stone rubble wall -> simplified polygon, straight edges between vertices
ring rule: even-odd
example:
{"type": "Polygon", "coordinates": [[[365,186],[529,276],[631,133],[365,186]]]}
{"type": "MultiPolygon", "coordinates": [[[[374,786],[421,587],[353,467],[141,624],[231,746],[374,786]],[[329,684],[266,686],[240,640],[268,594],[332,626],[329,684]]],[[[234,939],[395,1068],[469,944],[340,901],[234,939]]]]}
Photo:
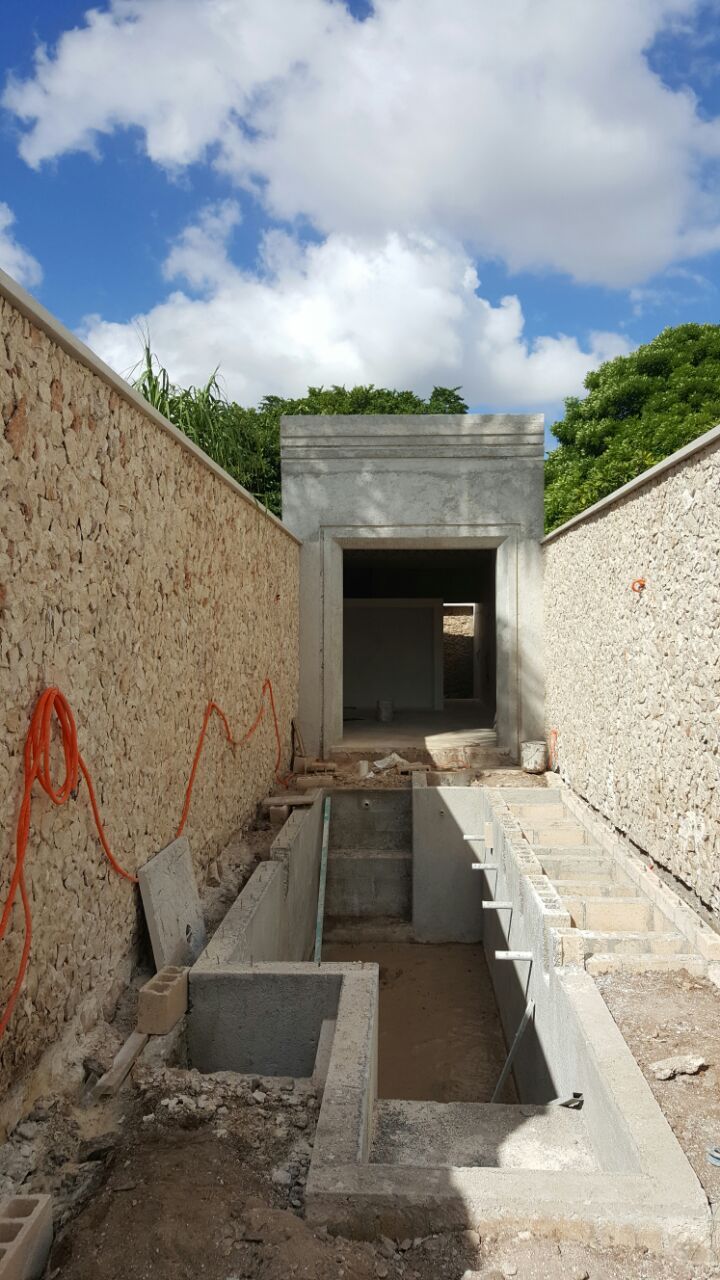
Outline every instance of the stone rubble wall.
{"type": "Polygon", "coordinates": [[[544,543],[544,572],[547,730],[556,730],[559,770],[567,782],[653,859],[688,886],[713,912],[720,912],[720,442],[714,441],[623,497],[544,543]],[[630,585],[642,576],[646,588],[635,594],[630,585]]]}
{"type": "MultiPolygon", "coordinates": [[[[34,704],[43,687],[58,684],[76,716],[80,749],[92,773],[111,849],[131,872],[174,838],[206,702],[216,698],[238,738],[257,714],[265,675],[273,682],[287,768],[291,718],[297,706],[299,545],[284,527],[165,428],[114,380],[69,354],[61,330],[31,322],[4,293],[0,297],[0,902],[4,904],[14,859],[15,830],[21,794],[24,739],[34,704]]],[[[0,1048],[0,1094],[27,1074],[70,1022],[87,1030],[117,997],[129,975],[142,938],[138,889],[111,871],[97,838],[84,783],[76,799],[57,809],[36,784],[26,869],[33,914],[33,946],[26,984],[0,1048]]],[[[269,712],[249,744],[233,753],[225,742],[218,719],[211,721],[186,828],[199,881],[232,833],[247,820],[274,782],[275,741],[269,712]]],[[[8,937],[0,945],[0,1008],[4,1008],[21,954],[22,909],[15,907],[8,937]]],[[[54,778],[63,779],[61,752],[54,752],[54,778]]]]}
{"type": "Polygon", "coordinates": [[[473,698],[474,663],[474,618],[472,614],[446,614],[443,618],[443,647],[444,693],[445,698],[473,698]]]}

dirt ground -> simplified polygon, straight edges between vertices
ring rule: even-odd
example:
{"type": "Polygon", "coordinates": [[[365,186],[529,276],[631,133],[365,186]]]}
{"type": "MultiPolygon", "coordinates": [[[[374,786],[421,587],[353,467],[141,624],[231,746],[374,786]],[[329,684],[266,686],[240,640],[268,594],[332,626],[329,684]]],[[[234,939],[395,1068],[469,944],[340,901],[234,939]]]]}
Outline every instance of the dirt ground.
{"type": "MultiPolygon", "coordinates": [[[[506,1050],[482,945],[393,943],[360,943],[334,943],[323,948],[323,959],[339,961],[365,961],[379,964],[379,1097],[386,1098],[446,1101],[489,1101],[505,1061],[506,1050]]],[[[502,1101],[516,1101],[513,1088],[502,1101]]]]}
{"type": "MultiPolygon", "coordinates": [[[[313,1231],[303,1221],[304,1185],[312,1148],[318,1105],[313,1090],[283,1082],[139,1066],[112,1118],[114,1129],[97,1141],[93,1157],[84,1163],[96,1169],[94,1184],[56,1237],[47,1272],[49,1280],[246,1280],[444,1280],[509,1280],[710,1280],[720,1274],[717,1268],[683,1263],[636,1251],[593,1249],[533,1239],[528,1231],[504,1240],[482,1239],[472,1232],[440,1234],[399,1241],[384,1239],[370,1243],[329,1237],[324,1229],[313,1231]]],[[[77,1138],[71,1113],[55,1118],[54,1137],[67,1159],[77,1138]]]]}
{"type": "Polygon", "coordinates": [[[596,982],[612,1014],[705,1191],[711,1205],[720,1213],[720,1168],[710,1164],[707,1158],[707,1148],[720,1145],[720,990],[712,982],[677,972],[665,974],[620,974],[597,977],[596,982]],[[703,1058],[707,1066],[696,1075],[679,1075],[669,1080],[657,1080],[650,1065],[676,1055],[689,1055],[703,1058]]]}

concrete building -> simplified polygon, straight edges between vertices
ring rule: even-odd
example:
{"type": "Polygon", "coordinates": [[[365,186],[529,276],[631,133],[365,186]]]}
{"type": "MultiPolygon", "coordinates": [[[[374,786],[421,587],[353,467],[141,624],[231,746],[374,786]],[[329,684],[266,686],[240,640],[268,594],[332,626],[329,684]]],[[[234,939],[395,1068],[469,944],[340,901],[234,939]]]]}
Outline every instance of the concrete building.
{"type": "Polygon", "coordinates": [[[323,753],[353,742],[353,725],[373,720],[378,702],[393,702],[396,727],[414,725],[420,735],[460,726],[486,730],[486,739],[517,756],[520,740],[543,736],[542,600],[540,539],[543,533],[543,415],[362,415],[283,418],[281,429],[283,521],[301,541],[301,665],[299,714],[308,750],[323,753]],[[472,602],[474,615],[474,676],[467,700],[448,702],[443,691],[443,613],[459,603],[472,602]]]}

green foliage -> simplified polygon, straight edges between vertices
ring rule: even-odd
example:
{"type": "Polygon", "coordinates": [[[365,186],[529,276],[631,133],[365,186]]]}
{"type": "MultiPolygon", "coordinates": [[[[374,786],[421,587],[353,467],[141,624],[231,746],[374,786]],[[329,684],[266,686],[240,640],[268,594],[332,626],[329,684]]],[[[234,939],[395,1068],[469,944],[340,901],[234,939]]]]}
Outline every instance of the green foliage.
{"type": "Polygon", "coordinates": [[[396,391],[372,386],[309,388],[306,396],[298,399],[285,399],[269,394],[255,408],[245,408],[225,398],[218,383],[216,370],[204,386],[184,389],[172,385],[168,374],[153,355],[150,346],[146,344],[142,365],[132,384],[143,396],[271,511],[280,514],[280,419],[282,415],[467,413],[467,406],[459,394],[460,388],[435,387],[426,401],[409,391],[396,391]]]}
{"type": "Polygon", "coordinates": [[[565,417],[551,428],[560,443],[545,461],[545,502],[546,528],[548,532],[720,422],[720,325],[687,324],[664,330],[656,339],[629,355],[613,359],[587,375],[584,383],[589,395],[583,399],[572,397],[565,400],[565,417]]]}

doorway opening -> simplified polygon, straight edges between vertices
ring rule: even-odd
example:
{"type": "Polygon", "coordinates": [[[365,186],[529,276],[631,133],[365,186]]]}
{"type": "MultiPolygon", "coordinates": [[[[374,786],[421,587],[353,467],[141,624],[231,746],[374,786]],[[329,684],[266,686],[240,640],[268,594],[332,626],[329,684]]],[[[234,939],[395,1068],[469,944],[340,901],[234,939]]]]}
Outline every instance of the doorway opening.
{"type": "Polygon", "coordinates": [[[428,739],[458,734],[469,742],[488,743],[494,732],[496,704],[495,548],[461,550],[345,549],[343,553],[343,745],[347,747],[425,745],[428,739]]]}

